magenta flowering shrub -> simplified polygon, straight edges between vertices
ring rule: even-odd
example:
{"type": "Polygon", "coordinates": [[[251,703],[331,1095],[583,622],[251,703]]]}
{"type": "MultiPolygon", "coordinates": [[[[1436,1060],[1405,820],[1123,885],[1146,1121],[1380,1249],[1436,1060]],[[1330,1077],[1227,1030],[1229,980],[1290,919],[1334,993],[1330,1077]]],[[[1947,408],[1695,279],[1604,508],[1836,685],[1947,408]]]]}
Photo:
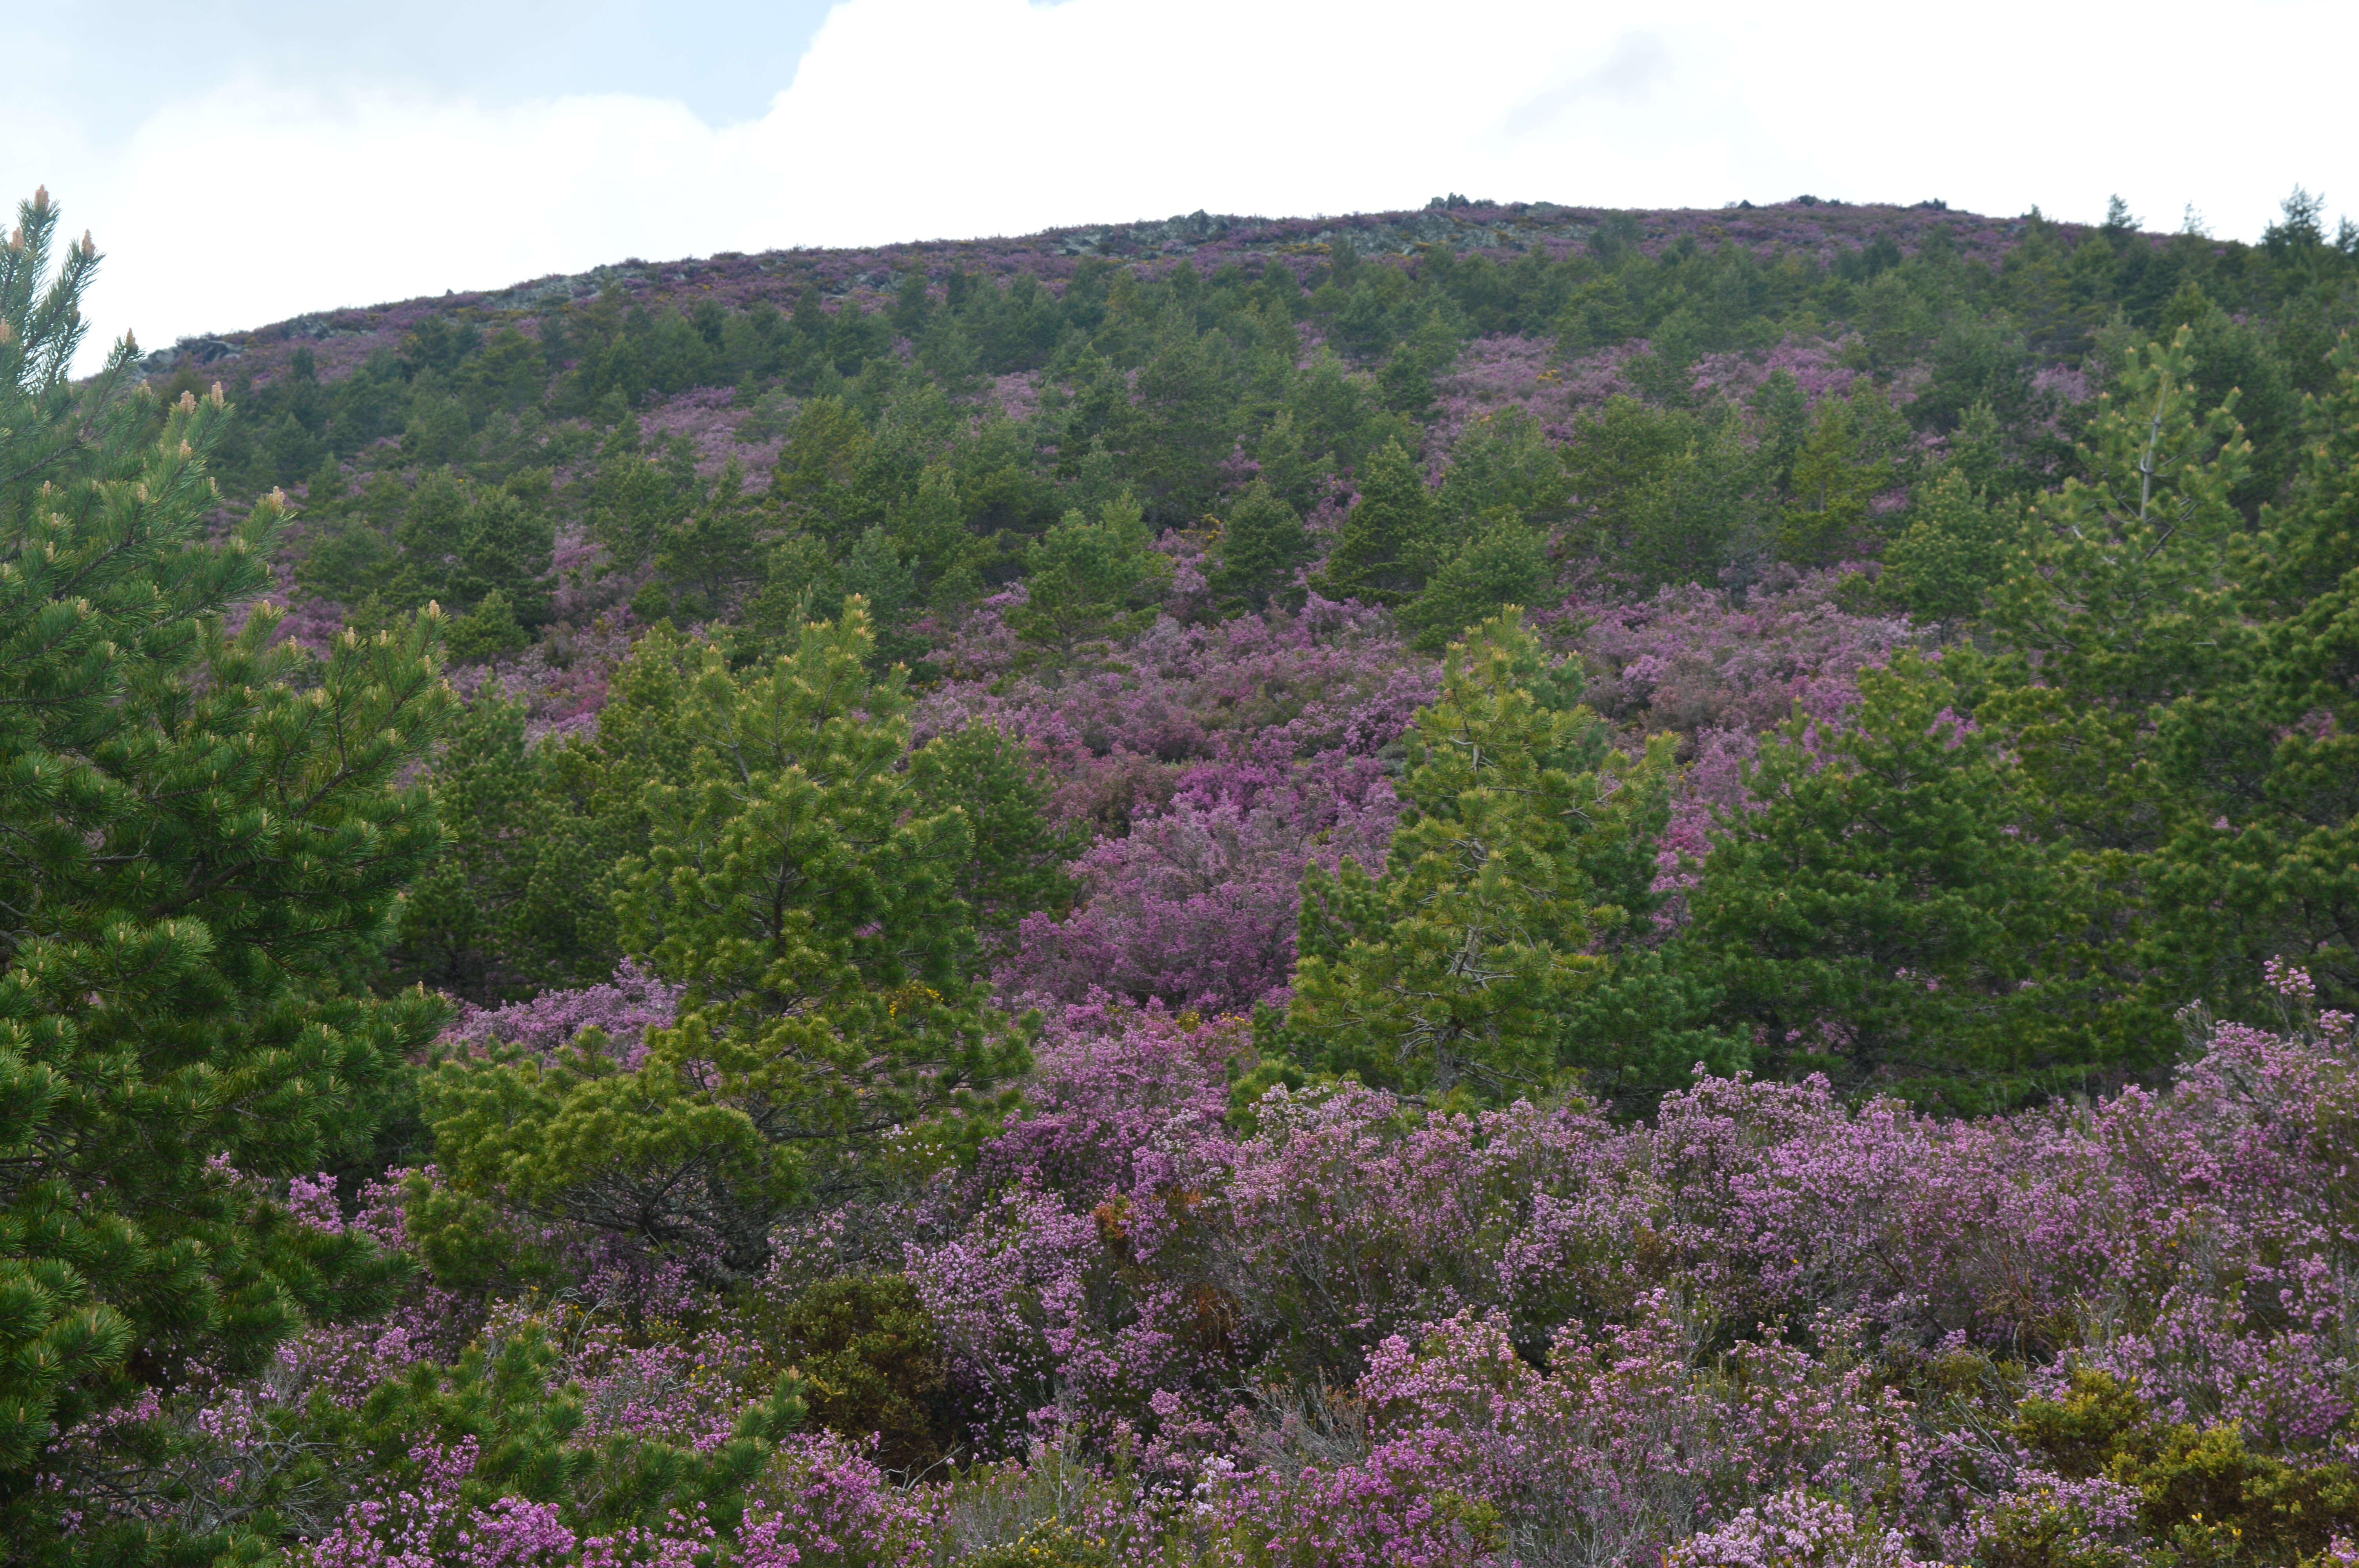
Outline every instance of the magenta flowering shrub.
{"type": "Polygon", "coordinates": [[[1782,372],[1794,378],[1808,406],[1814,407],[1822,398],[1846,396],[1861,372],[1845,362],[1861,343],[1855,336],[1842,341],[1788,336],[1765,353],[1728,352],[1701,354],[1690,369],[1691,394],[1746,402],[1772,377],[1782,372]]]}
{"type": "MultiPolygon", "coordinates": [[[[1238,1457],[1234,1380],[1255,1367],[1284,1387],[1350,1390],[1377,1489],[1394,1464],[1447,1465],[1451,1497],[1494,1510],[1524,1561],[1625,1562],[1719,1522],[1732,1531],[1697,1552],[1736,1554],[1796,1530],[1843,1560],[1897,1560],[1992,1530],[1993,1509],[2067,1508],[2092,1539],[2121,1527],[2122,1494],[2082,1485],[2060,1502],[2055,1479],[1981,1429],[1946,1427],[1904,1390],[1912,1367],[2013,1354],[2050,1368],[2102,1368],[2140,1390],[2157,1419],[2238,1427],[2284,1453],[2349,1455],[2352,1323],[2343,1292],[2358,1239],[2340,1188],[2359,1087],[2349,1021],[2331,1016],[2281,1033],[2223,1025],[2173,1090],[1978,1123],[1940,1122],[1889,1102],[1847,1107],[1825,1087],[1708,1078],[1666,1100],[1655,1127],[1620,1127],[1571,1106],[1427,1118],[1369,1090],[1269,1095],[1245,1135],[1220,1115],[1228,1054],[1215,1028],[1098,1007],[1069,1011],[1044,1050],[1044,1110],[1001,1133],[960,1195],[964,1226],[909,1246],[906,1264],[946,1324],[962,1373],[1049,1431],[1136,1428],[1168,1467],[1207,1448],[1238,1457]],[[2257,1319],[2246,1304],[2257,1286],[2285,1309],[2257,1319]]],[[[1318,1509],[1264,1476],[1248,1513],[1318,1509]]]]}
{"type": "Polygon", "coordinates": [[[1380,863],[1397,813],[1397,803],[1377,760],[1335,749],[1294,764],[1280,747],[1264,749],[1276,759],[1198,763],[1180,773],[1165,803],[1134,809],[1126,836],[1100,838],[1074,866],[1086,902],[1061,922],[1036,913],[1021,925],[1021,947],[1000,977],[1002,991],[1077,1000],[1095,989],[1218,1012],[1241,1012],[1285,985],[1292,968],[1300,879],[1314,861],[1332,871],[1343,855],[1380,863]]]}
{"type": "Polygon", "coordinates": [[[1026,736],[1067,774],[1086,772],[1092,761],[1123,753],[1178,764],[1215,757],[1219,737],[1249,738],[1256,752],[1281,740],[1299,757],[1338,748],[1372,755],[1398,737],[1417,707],[1430,698],[1438,671],[1433,662],[1406,651],[1383,611],[1314,599],[1300,611],[1191,626],[1164,618],[1121,650],[1123,668],[1045,678],[988,679],[1005,666],[986,652],[998,632],[992,617],[978,612],[962,634],[984,644],[956,643],[946,663],[973,669],[978,678],[949,680],[921,697],[915,719],[920,739],[984,719],[1026,736]]]}
{"type": "MultiPolygon", "coordinates": [[[[723,1453],[780,1368],[750,1316],[679,1270],[644,1265],[626,1291],[583,1263],[581,1287],[470,1312],[428,1279],[371,1340],[320,1328],[297,1337],[262,1380],[201,1382],[125,1418],[181,1432],[175,1471],[136,1470],[91,1437],[56,1461],[125,1510],[168,1495],[200,1521],[269,1498],[312,1564],[909,1563],[1071,1530],[1124,1562],[1690,1564],[1704,1568],[2006,1562],[2042,1541],[2096,1568],[2139,1568],[2156,1558],[2155,1495],[2107,1475],[2065,1474],[2012,1424],[2019,1399],[2072,1400],[2086,1376],[2107,1375],[2147,1422],[2218,1433],[2327,1474],[2354,1463],[2351,1307],[2359,1235],[2346,1170],[2359,1130],[2359,1043],[2348,1016],[2313,1013],[2301,971],[2279,966],[2280,1027],[2191,1022],[2203,1045],[2170,1087],[1973,1122],[1939,1121],[1888,1101],[1847,1106],[1825,1086],[1701,1077],[1647,1124],[1616,1123],[1573,1101],[1442,1115],[1362,1087],[1270,1091],[1237,1119],[1229,1086],[1254,1051],[1244,1023],[1093,997],[1050,1011],[1027,1104],[963,1160],[920,1155],[897,1192],[831,1205],[758,1290],[788,1293],[833,1271],[902,1269],[928,1312],[969,1421],[969,1454],[1012,1455],[951,1477],[887,1475],[862,1433],[806,1432],[772,1448],[728,1522],[688,1509],[617,1529],[481,1482],[483,1454],[462,1435],[413,1444],[398,1481],[345,1468],[314,1412],[452,1364],[468,1343],[541,1347],[530,1379],[572,1410],[563,1451],[723,1453]]],[[[322,1179],[289,1192],[299,1223],[409,1240],[383,1185],[345,1219],[322,1179]]]]}
{"type": "Polygon", "coordinates": [[[946,682],[919,700],[919,729],[929,734],[986,721],[1025,737],[1049,769],[1055,816],[1093,828],[1097,839],[1072,867],[1084,898],[1063,920],[1035,914],[1022,925],[1020,949],[997,976],[1004,994],[1076,1002],[1099,988],[1119,996],[1215,1011],[1243,1011],[1283,985],[1291,968],[1300,874],[1312,861],[1332,867],[1344,853],[1379,861],[1397,810],[1382,761],[1433,692],[1438,670],[1401,646],[1383,612],[1312,598],[1302,611],[1189,627],[1167,617],[1122,649],[1123,667],[1062,676],[981,678],[998,666],[996,623],[979,613],[962,633],[956,664],[974,676],[946,682]]]}
{"type": "Polygon", "coordinates": [[[616,605],[589,612],[582,628],[566,625],[519,653],[455,668],[451,676],[453,688],[469,701],[487,693],[526,708],[527,737],[537,741],[551,734],[569,733],[593,726],[616,666],[628,657],[638,631],[626,605],[616,605]]]}
{"type": "Polygon", "coordinates": [[[676,435],[686,439],[694,449],[699,475],[711,480],[733,458],[741,464],[749,492],[766,489],[783,444],[783,435],[768,435],[757,439],[745,439],[745,416],[733,387],[699,387],[663,399],[635,412],[645,438],[652,445],[676,435]]]}
{"type": "Polygon", "coordinates": [[[520,1048],[546,1058],[571,1044],[586,1030],[598,1029],[612,1042],[625,1070],[635,1066],[645,1054],[647,1031],[671,1026],[683,989],[662,981],[625,957],[611,981],[576,989],[546,991],[528,1000],[490,1009],[465,1003],[441,1038],[446,1043],[479,1051],[498,1047],[520,1048]]]}
{"type": "Polygon", "coordinates": [[[460,1486],[474,1470],[480,1454],[473,1439],[466,1439],[454,1448],[420,1448],[408,1454],[423,1474],[413,1487],[383,1487],[350,1504],[334,1530],[310,1546],[303,1558],[311,1568],[422,1568],[456,1562],[471,1568],[555,1568],[573,1562],[578,1537],[560,1523],[556,1505],[505,1496],[487,1505],[467,1506],[459,1496],[460,1486]]]}
{"type": "Polygon", "coordinates": [[[1576,415],[1618,395],[1635,395],[1636,388],[1622,373],[1629,361],[1648,350],[1643,338],[1570,360],[1560,360],[1552,339],[1497,335],[1470,342],[1450,372],[1435,379],[1439,410],[1428,428],[1427,452],[1435,456],[1447,452],[1468,426],[1507,406],[1520,407],[1532,414],[1553,441],[1569,439],[1576,415]]]}
{"type": "Polygon", "coordinates": [[[1863,1519],[1844,1503],[1799,1487],[1782,1491],[1742,1510],[1725,1523],[1687,1539],[1669,1553],[1668,1561],[1678,1568],[1914,1568],[1917,1562],[1900,1533],[1863,1519]]]}
{"type": "Polygon", "coordinates": [[[940,1498],[897,1486],[855,1444],[829,1433],[788,1439],[750,1491],[737,1561],[748,1568],[916,1568],[933,1561],[931,1539],[937,1532],[940,1498]]]}
{"type": "Polygon", "coordinates": [[[2027,1466],[2017,1473],[2012,1487],[1983,1501],[1953,1540],[1963,1554],[1985,1559],[2020,1542],[2051,1542],[2059,1556],[2096,1568],[2134,1568],[2150,1560],[2138,1529],[2140,1498],[2137,1489],[2107,1476],[2070,1479],[2027,1466]]]}
{"type": "Polygon", "coordinates": [[[1756,736],[1786,720],[1797,708],[1820,724],[1837,721],[1859,701],[1854,677],[1862,669],[1882,667],[1898,649],[1924,645],[1926,633],[1902,614],[1864,614],[1843,604],[1844,568],[1799,574],[1757,587],[1739,604],[1723,591],[1695,586],[1665,589],[1651,600],[1625,603],[1578,596],[1549,612],[1602,676],[1588,694],[1600,711],[1651,731],[1723,730],[1756,736]]]}

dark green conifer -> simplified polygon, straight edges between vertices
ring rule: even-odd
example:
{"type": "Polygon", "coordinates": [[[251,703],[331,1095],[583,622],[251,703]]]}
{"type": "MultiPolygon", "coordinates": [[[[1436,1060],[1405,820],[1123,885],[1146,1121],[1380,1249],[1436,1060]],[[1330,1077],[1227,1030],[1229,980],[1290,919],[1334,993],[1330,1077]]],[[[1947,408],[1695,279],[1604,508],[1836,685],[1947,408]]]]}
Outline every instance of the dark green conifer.
{"type": "Polygon", "coordinates": [[[1274,602],[1299,602],[1301,595],[1293,586],[1297,569],[1309,558],[1313,544],[1298,513],[1258,478],[1232,506],[1222,522],[1217,548],[1217,565],[1208,582],[1216,605],[1258,614],[1274,602]]]}
{"type": "MultiPolygon", "coordinates": [[[[95,248],[69,242],[50,276],[59,212],[43,192],[19,206],[20,239],[0,252],[0,903],[13,912],[0,957],[0,1534],[14,1555],[64,1540],[57,1512],[77,1499],[34,1487],[34,1469],[52,1439],[202,1365],[209,1376],[246,1377],[300,1324],[381,1306],[390,1276],[367,1239],[293,1226],[267,1197],[269,1181],[363,1156],[393,1075],[440,1025],[440,1004],[416,991],[377,1001],[366,987],[388,937],[398,890],[432,859],[440,836],[425,789],[406,782],[448,706],[428,622],[342,642],[324,662],[281,640],[267,608],[231,620],[270,584],[265,561],[285,511],[276,493],[218,538],[207,461],[231,414],[224,397],[184,392],[170,405],[130,387],[137,351],[126,336],[87,384],[69,380],[95,248]]],[[[147,1526],[90,1516],[79,1546],[101,1560],[138,1558],[147,1526]]]]}
{"type": "Polygon", "coordinates": [[[1404,603],[1424,588],[1435,546],[1436,505],[1424,476],[1411,454],[1396,440],[1371,455],[1360,480],[1360,499],[1346,517],[1342,535],[1313,586],[1328,598],[1388,605],[1404,603]]]}

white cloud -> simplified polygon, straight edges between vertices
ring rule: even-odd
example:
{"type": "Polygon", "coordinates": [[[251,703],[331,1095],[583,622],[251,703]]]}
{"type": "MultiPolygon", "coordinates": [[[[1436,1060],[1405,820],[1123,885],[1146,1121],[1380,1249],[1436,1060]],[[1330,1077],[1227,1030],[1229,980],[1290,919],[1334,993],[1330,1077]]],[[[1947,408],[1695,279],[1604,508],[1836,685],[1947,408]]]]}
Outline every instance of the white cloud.
{"type": "Polygon", "coordinates": [[[329,308],[513,281],[621,258],[994,233],[1204,209],[1282,214],[1415,205],[1437,192],[1614,205],[1706,205],[1814,194],[2096,217],[2113,189],[2159,227],[2192,201],[2222,233],[2254,236],[2297,179],[2359,211],[2359,140],[2347,135],[2331,74],[2359,38],[2351,8],[2297,0],[2243,7],[2232,30],[2151,5],[2125,28],[2115,7],[2006,1],[1975,9],[1695,3],[1677,9],[1582,3],[1247,0],[849,0],[829,16],[792,81],[759,121],[716,130],[676,103],[611,94],[495,108],[413,88],[306,90],[251,78],[158,106],[129,138],[13,133],[0,157],[12,170],[44,158],[50,186],[112,255],[92,306],[103,332],[132,324],[149,343],[329,308]]]}

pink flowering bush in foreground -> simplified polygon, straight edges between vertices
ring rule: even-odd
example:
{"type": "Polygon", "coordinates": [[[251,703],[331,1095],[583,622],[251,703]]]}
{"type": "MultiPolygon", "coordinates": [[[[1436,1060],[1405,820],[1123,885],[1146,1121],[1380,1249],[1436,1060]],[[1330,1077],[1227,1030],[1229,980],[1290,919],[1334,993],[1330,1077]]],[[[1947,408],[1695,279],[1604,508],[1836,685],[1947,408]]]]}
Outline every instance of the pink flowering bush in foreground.
{"type": "MultiPolygon", "coordinates": [[[[1032,1550],[1035,1561],[1278,1563],[1844,1564],[2326,1561],[2358,1521],[2353,1148],[2359,1145],[2359,1044],[2348,1015],[2311,1014],[2299,971],[2279,969],[2280,1026],[2189,1022],[2200,1047],[2170,1087],[1973,1122],[1936,1121],[1887,1100],[1847,1107],[1822,1084],[1700,1078],[1648,1125],[1611,1122],[1575,1099],[1445,1115],[1362,1088],[1271,1089],[1239,1119],[1228,1085],[1253,1048],[1242,1023],[1088,999],[1049,1017],[1027,1107],[962,1157],[905,1149],[898,1176],[847,1199],[755,1289],[716,1293],[686,1272],[640,1270],[474,1307],[422,1276],[408,1308],[364,1346],[341,1329],[300,1336],[260,1384],[190,1384],[146,1416],[202,1437],[163,1472],[103,1434],[83,1434],[53,1460],[117,1508],[229,1511],[269,1495],[310,1564],[935,1563],[1032,1550]],[[907,1278],[962,1418],[962,1471],[890,1473],[864,1433],[817,1431],[802,1405],[858,1363],[766,1332],[769,1304],[838,1279],[907,1278]],[[347,1462],[371,1442],[407,1444],[377,1481],[347,1462]]],[[[415,1246],[382,1187],[347,1221],[323,1184],[298,1184],[304,1224],[370,1226],[397,1249],[415,1246]]]]}

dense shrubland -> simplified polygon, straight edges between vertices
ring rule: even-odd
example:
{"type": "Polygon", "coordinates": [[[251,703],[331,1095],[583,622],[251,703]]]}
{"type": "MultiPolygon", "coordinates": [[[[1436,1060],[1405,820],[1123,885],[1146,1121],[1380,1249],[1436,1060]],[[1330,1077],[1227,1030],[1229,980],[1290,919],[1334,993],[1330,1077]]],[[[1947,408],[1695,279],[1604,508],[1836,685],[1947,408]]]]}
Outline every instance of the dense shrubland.
{"type": "Polygon", "coordinates": [[[1,669],[0,1498],[10,1561],[315,1564],[1661,1563],[2151,1568],[2359,1562],[2359,239],[2299,192],[2262,243],[1825,202],[1654,216],[1465,204],[1323,226],[1201,221],[962,247],[730,258],[312,319],[68,377],[94,253],[37,196],[0,267],[1,669]]]}

